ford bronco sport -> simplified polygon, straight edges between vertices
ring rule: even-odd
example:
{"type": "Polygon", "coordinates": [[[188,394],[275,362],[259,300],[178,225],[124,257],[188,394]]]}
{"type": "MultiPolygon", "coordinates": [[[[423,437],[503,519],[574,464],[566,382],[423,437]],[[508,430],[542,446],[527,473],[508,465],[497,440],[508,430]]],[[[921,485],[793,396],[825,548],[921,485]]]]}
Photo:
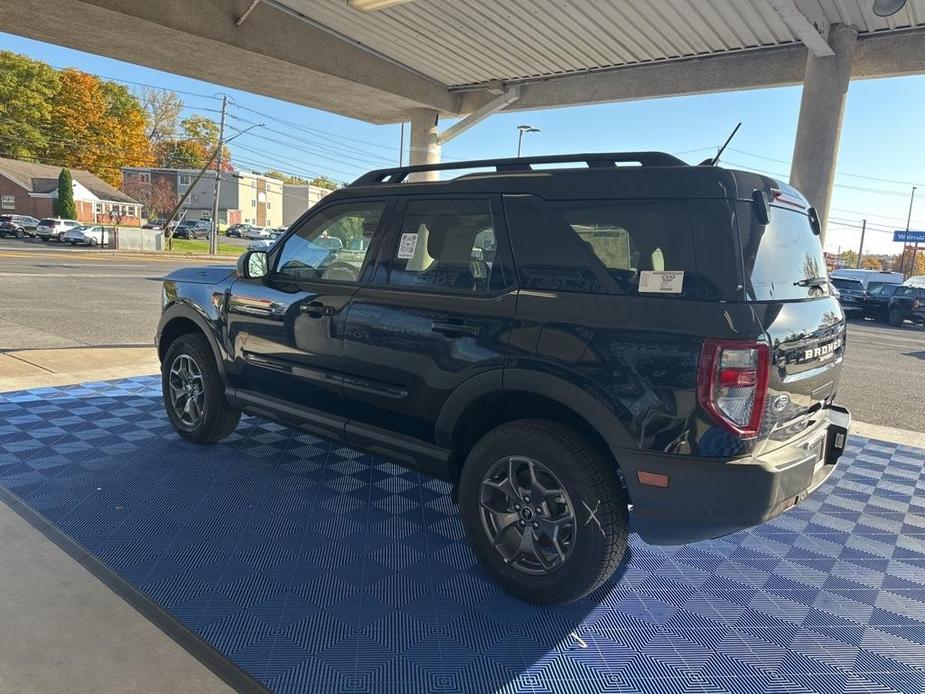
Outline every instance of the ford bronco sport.
{"type": "Polygon", "coordinates": [[[626,153],[523,158],[407,167],[370,172],[307,211],[269,252],[248,251],[233,268],[180,269],[165,280],[158,342],[166,410],[176,432],[193,442],[217,442],[234,431],[242,411],[275,420],[380,456],[451,484],[468,540],[488,572],[506,589],[529,602],[554,603],[579,599],[609,578],[625,554],[630,526],[648,543],[677,544],[718,537],[764,522],[801,502],[830,476],[845,445],[850,416],[833,402],[845,348],[845,317],[828,284],[815,213],[796,189],[760,175],[710,166],[691,166],[665,153],[626,153]],[[444,181],[408,182],[409,174],[431,169],[477,171],[444,181]],[[347,260],[341,248],[359,249],[347,260]]]}

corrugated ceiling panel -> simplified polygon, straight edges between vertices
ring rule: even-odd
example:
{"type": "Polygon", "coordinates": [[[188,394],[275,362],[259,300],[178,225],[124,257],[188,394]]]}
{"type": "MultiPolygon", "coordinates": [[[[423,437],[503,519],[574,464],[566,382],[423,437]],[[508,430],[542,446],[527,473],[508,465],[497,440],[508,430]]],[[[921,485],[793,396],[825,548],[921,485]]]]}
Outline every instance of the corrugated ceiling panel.
{"type": "MultiPolygon", "coordinates": [[[[794,43],[795,36],[766,0],[525,0],[416,0],[376,12],[364,13],[351,9],[345,0],[278,0],[312,20],[410,68],[452,87],[498,80],[515,80],[794,43]]],[[[925,0],[909,0],[906,8],[890,19],[877,18],[871,11],[871,0],[795,0],[807,14],[823,22],[854,24],[861,33],[920,26],[925,22],[925,0]]]]}

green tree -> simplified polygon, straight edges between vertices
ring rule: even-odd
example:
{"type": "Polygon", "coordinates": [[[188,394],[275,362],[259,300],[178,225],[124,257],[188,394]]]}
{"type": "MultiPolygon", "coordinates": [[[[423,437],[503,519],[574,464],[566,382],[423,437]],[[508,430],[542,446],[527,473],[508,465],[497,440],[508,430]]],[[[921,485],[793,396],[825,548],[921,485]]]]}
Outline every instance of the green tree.
{"type": "Polygon", "coordinates": [[[331,190],[337,190],[342,186],[330,178],[323,176],[318,176],[310,181],[310,184],[319,187],[325,188],[331,190]]]}
{"type": "Polygon", "coordinates": [[[308,184],[312,181],[308,179],[293,175],[288,175],[276,170],[264,171],[265,176],[276,179],[288,184],[299,184],[303,185],[308,184]]]}
{"type": "Polygon", "coordinates": [[[0,51],[0,152],[9,156],[24,158],[37,158],[42,155],[49,141],[48,123],[54,98],[60,86],[58,72],[46,64],[8,51],[0,51]]]}
{"type": "Polygon", "coordinates": [[[58,178],[58,195],[55,206],[55,211],[58,217],[65,219],[76,219],[77,212],[73,194],[73,185],[71,173],[68,168],[62,168],[58,178]]]}

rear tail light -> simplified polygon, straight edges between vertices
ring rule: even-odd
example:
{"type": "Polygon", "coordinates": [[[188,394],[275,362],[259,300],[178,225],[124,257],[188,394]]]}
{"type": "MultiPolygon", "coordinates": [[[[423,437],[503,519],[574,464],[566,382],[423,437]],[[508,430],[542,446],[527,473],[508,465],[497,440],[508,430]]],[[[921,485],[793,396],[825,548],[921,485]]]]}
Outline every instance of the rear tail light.
{"type": "Polygon", "coordinates": [[[925,302],[924,302],[920,300],[914,300],[912,303],[912,307],[913,309],[917,309],[921,308],[925,306],[925,302]]]}
{"type": "Polygon", "coordinates": [[[725,428],[739,437],[750,438],[758,435],[765,407],[769,373],[769,346],[762,343],[708,339],[703,345],[698,373],[698,399],[701,406],[725,428]]]}

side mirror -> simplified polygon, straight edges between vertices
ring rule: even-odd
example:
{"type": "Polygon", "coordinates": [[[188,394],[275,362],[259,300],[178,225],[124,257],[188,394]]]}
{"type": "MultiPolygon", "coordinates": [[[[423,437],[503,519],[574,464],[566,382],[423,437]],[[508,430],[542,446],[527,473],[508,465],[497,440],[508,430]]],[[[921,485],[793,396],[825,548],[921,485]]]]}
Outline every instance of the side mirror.
{"type": "Polygon", "coordinates": [[[263,251],[248,251],[240,255],[237,262],[237,274],[241,277],[251,279],[258,279],[266,276],[268,273],[269,262],[267,253],[263,251]]]}

